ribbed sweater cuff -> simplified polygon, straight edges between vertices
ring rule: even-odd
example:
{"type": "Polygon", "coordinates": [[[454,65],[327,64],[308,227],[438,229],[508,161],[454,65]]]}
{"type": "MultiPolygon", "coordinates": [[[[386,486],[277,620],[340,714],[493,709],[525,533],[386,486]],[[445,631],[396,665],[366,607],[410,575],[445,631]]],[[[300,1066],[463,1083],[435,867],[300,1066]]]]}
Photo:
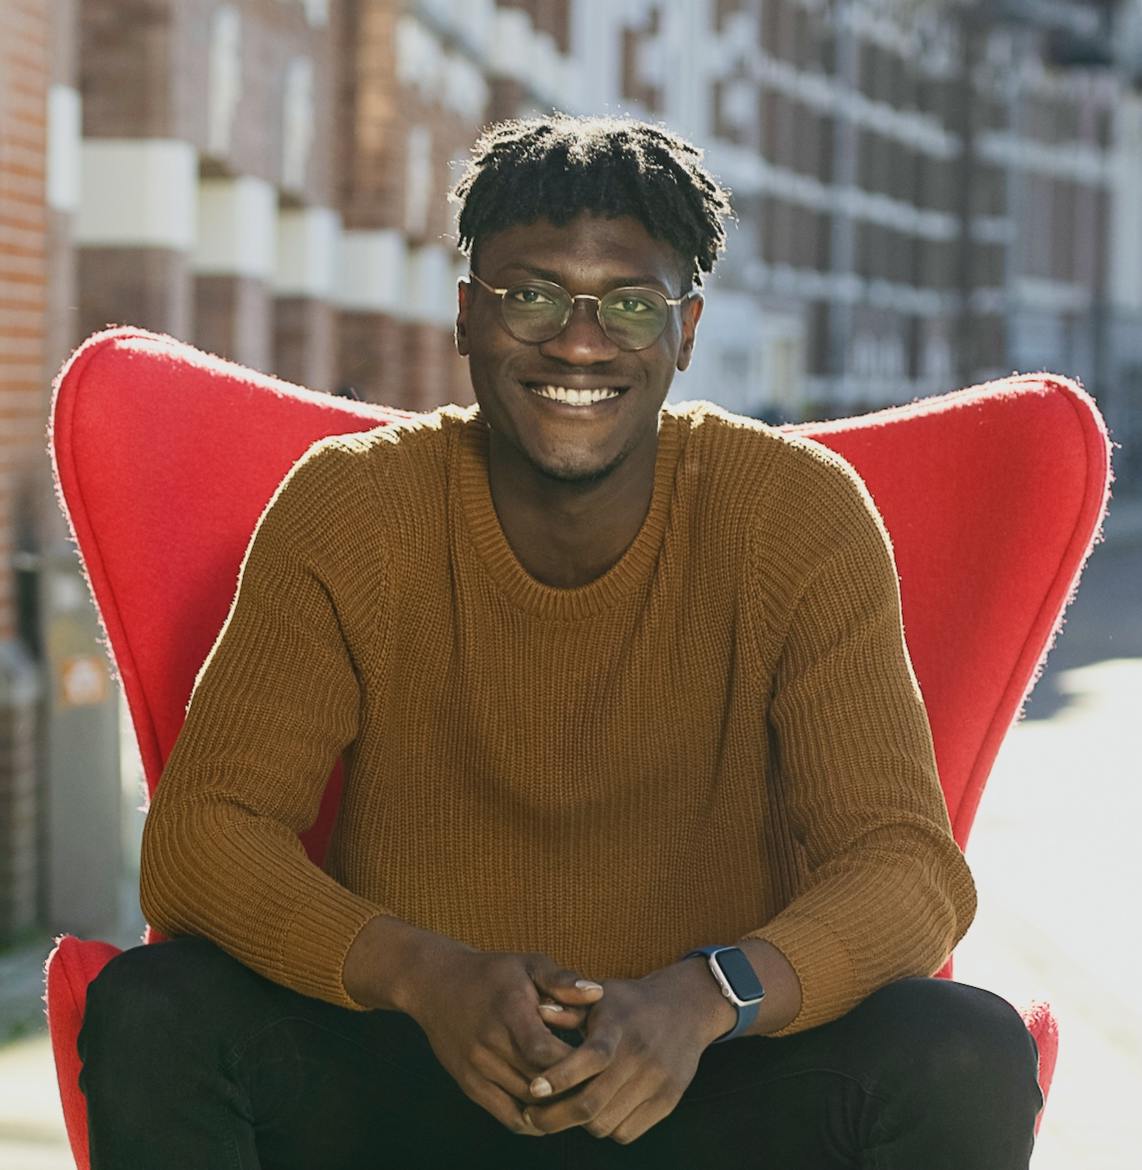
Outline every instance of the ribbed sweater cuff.
{"type": "Polygon", "coordinates": [[[280,960],[286,983],[302,993],[353,1010],[364,1011],[369,1009],[352,999],[345,987],[343,977],[346,957],[358,935],[367,923],[385,910],[345,890],[344,895],[299,904],[285,932],[280,960]]]}
{"type": "Polygon", "coordinates": [[[779,1037],[810,1029],[838,1018],[858,1002],[864,993],[858,988],[856,973],[849,953],[843,941],[827,923],[813,917],[785,912],[766,926],[745,936],[767,941],[781,951],[795,971],[801,987],[802,999],[799,1014],[785,1026],[771,1035],[779,1037]]]}

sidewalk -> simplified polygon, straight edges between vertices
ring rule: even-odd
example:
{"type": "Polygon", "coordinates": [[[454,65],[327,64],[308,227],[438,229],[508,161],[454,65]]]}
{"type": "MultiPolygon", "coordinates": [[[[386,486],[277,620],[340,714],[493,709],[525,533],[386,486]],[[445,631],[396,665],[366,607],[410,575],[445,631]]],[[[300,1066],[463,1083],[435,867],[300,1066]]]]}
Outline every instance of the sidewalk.
{"type": "Polygon", "coordinates": [[[45,1033],[30,1036],[0,1048],[0,1167],[4,1170],[75,1170],[64,1128],[50,1047],[45,1033]]]}
{"type": "MultiPolygon", "coordinates": [[[[50,934],[43,933],[0,955],[0,1170],[76,1170],[66,1135],[44,1011],[44,963],[55,942],[50,934]]],[[[108,941],[124,949],[139,943],[143,926],[132,881],[121,893],[121,926],[105,935],[108,941]]]]}

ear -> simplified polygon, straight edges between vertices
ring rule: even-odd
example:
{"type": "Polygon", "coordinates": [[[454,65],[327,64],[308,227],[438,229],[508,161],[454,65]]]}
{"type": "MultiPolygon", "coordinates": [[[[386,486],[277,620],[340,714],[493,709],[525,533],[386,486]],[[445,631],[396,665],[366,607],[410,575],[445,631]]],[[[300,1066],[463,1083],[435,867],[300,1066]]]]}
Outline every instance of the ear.
{"type": "Polygon", "coordinates": [[[467,321],[472,292],[472,287],[469,281],[460,281],[457,286],[458,302],[458,309],[454,335],[457,352],[463,357],[467,357],[469,352],[469,345],[467,327],[467,321]]]}
{"type": "Polygon", "coordinates": [[[682,341],[680,346],[676,363],[676,367],[679,372],[686,370],[691,361],[696,335],[697,328],[704,306],[704,299],[701,294],[694,292],[682,307],[682,341]]]}

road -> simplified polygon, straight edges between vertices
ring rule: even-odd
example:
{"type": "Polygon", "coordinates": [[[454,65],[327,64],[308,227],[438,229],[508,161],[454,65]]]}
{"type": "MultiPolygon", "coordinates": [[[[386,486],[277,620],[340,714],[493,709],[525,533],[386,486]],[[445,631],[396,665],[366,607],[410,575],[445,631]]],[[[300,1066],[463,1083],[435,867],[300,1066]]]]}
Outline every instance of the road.
{"type": "MultiPolygon", "coordinates": [[[[1061,1027],[1059,1064],[1032,1163],[1033,1170],[1132,1170],[1140,1164],[1135,1112],[1142,1083],[1142,1012],[1136,990],[1142,959],[1135,902],[1142,888],[1140,728],[1142,721],[1142,543],[1121,542],[1096,548],[1067,622],[1023,720],[1008,735],[983,798],[967,852],[981,896],[977,919],[956,953],[956,978],[996,991],[1021,1008],[1034,999],[1050,1000],[1061,1027]]],[[[74,1170],[67,1152],[46,1037],[39,1033],[0,1049],[0,1170],[74,1170]]]]}

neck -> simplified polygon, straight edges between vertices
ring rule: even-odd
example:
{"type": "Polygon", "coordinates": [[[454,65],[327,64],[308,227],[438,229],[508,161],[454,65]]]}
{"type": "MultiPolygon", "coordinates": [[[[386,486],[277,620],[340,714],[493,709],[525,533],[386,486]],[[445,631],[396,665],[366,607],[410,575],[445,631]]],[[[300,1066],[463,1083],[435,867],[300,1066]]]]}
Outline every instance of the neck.
{"type": "Polygon", "coordinates": [[[573,588],[596,580],[617,563],[638,535],[653,498],[657,442],[634,450],[603,479],[582,486],[541,475],[512,449],[502,450],[493,433],[488,452],[488,476],[493,503],[507,542],[524,569],[541,583],[558,588],[573,588]]]}

